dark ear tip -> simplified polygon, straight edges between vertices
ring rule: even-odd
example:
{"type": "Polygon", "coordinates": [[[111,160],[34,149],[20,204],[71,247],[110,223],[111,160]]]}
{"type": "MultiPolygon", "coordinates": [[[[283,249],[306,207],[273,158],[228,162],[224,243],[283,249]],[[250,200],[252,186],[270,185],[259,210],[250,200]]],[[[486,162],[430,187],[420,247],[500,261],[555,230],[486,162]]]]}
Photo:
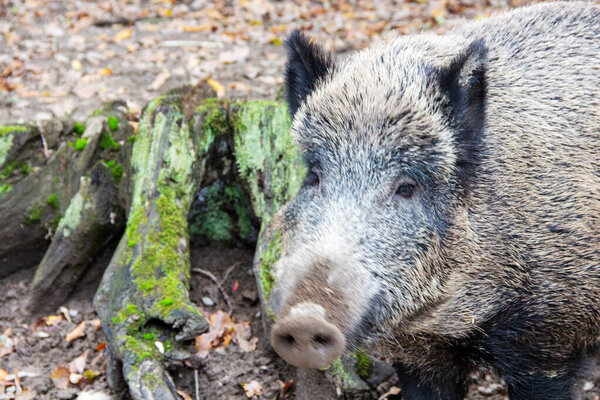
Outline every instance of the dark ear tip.
{"type": "Polygon", "coordinates": [[[303,31],[299,29],[294,29],[290,34],[287,39],[285,43],[288,54],[290,55],[297,51],[301,49],[309,48],[313,46],[313,41],[311,37],[303,31]]]}

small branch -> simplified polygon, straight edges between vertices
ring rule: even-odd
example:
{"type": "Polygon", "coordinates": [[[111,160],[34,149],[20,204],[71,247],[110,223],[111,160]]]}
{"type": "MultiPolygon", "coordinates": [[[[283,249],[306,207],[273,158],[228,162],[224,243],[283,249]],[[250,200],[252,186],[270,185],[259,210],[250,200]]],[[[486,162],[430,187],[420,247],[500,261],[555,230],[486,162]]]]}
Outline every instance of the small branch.
{"type": "Polygon", "coordinates": [[[221,285],[225,284],[230,274],[235,268],[241,264],[240,260],[229,267],[226,271],[222,280],[221,281],[221,285]]]}
{"type": "Polygon", "coordinates": [[[195,391],[195,398],[196,400],[200,400],[199,391],[199,385],[198,370],[196,369],[194,369],[194,373],[195,391]]]}
{"type": "Polygon", "coordinates": [[[218,288],[220,292],[227,304],[228,308],[228,315],[231,315],[233,310],[231,302],[228,296],[216,277],[210,272],[206,270],[197,268],[195,268],[191,271],[199,273],[204,275],[213,281],[218,288]]]}
{"type": "Polygon", "coordinates": [[[218,42],[201,41],[191,40],[169,40],[164,42],[163,40],[162,45],[166,47],[185,47],[183,46],[192,47],[198,47],[219,48],[223,48],[225,44],[218,42]]]}

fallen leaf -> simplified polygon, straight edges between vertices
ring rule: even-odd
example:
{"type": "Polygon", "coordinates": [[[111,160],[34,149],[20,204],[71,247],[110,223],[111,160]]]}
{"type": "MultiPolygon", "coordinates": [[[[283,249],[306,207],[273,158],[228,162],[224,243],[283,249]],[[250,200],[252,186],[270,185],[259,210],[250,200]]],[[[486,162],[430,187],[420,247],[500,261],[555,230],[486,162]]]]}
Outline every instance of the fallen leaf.
{"type": "Polygon", "coordinates": [[[21,391],[16,393],[14,399],[17,400],[32,400],[36,398],[36,392],[27,388],[25,388],[21,391]]]}
{"type": "Polygon", "coordinates": [[[56,388],[63,390],[65,390],[69,387],[70,383],[70,373],[69,369],[65,366],[60,366],[56,368],[50,376],[56,388]]]}
{"type": "Polygon", "coordinates": [[[85,331],[86,325],[86,321],[82,321],[76,328],[70,332],[66,334],[65,339],[68,343],[78,338],[80,338],[86,335],[85,331]]]}
{"type": "Polygon", "coordinates": [[[289,392],[292,385],[294,381],[295,380],[291,379],[290,380],[284,383],[283,381],[279,380],[277,380],[278,385],[279,383],[280,391],[280,398],[285,398],[289,392]]]}
{"type": "Polygon", "coordinates": [[[392,386],[388,391],[378,398],[378,400],[384,400],[388,398],[389,396],[396,395],[400,394],[400,388],[396,387],[397,386],[392,386]]]}
{"type": "Polygon", "coordinates": [[[237,291],[239,287],[239,281],[236,280],[232,288],[232,291],[237,291]]]}
{"type": "Polygon", "coordinates": [[[218,98],[224,98],[226,93],[226,90],[224,86],[219,82],[208,77],[207,82],[216,92],[218,98]]]}
{"type": "Polygon", "coordinates": [[[71,67],[75,70],[80,70],[82,69],[82,65],[81,61],[77,59],[73,59],[71,62],[71,67]]]}
{"type": "Polygon", "coordinates": [[[46,317],[45,324],[48,326],[55,326],[59,324],[63,319],[64,318],[60,315],[51,315],[46,317]]]}
{"type": "Polygon", "coordinates": [[[113,74],[113,71],[109,68],[103,68],[100,70],[100,74],[104,76],[111,75],[113,74]]]}
{"type": "Polygon", "coordinates": [[[120,42],[131,37],[132,32],[131,29],[125,29],[123,30],[122,30],[113,36],[113,40],[116,42],[120,42]]]}
{"type": "Polygon", "coordinates": [[[104,342],[102,342],[94,348],[96,349],[94,350],[98,351],[102,350],[106,347],[106,343],[104,342]]]}
{"type": "Polygon", "coordinates": [[[59,310],[67,321],[70,322],[72,322],[70,313],[69,309],[65,306],[61,306],[59,309],[59,310]]]}
{"type": "Polygon", "coordinates": [[[254,380],[250,381],[252,382],[246,383],[241,383],[241,385],[245,392],[245,394],[248,398],[252,398],[254,396],[260,396],[262,393],[262,386],[258,381],[254,380]]]}
{"type": "Polygon", "coordinates": [[[73,359],[69,364],[69,369],[71,373],[76,373],[81,374],[84,370],[86,365],[89,352],[89,350],[87,350],[79,356],[73,359]]]}
{"type": "Polygon", "coordinates": [[[185,400],[193,400],[192,397],[182,390],[176,390],[177,394],[183,398],[185,400]]]}
{"type": "Polygon", "coordinates": [[[151,90],[155,91],[159,89],[168,81],[171,76],[169,71],[165,69],[161,72],[161,73],[157,75],[153,82],[148,86],[148,89],[151,90]]]}
{"type": "Polygon", "coordinates": [[[98,377],[99,375],[100,377],[100,372],[98,372],[94,370],[89,369],[84,371],[83,375],[88,381],[92,381],[98,377]]]}
{"type": "Polygon", "coordinates": [[[5,381],[7,376],[8,376],[8,374],[5,370],[1,369],[0,370],[0,381],[5,381]]]}
{"type": "Polygon", "coordinates": [[[97,319],[88,320],[87,322],[96,330],[100,330],[102,326],[100,319],[96,318],[97,319]]]}
{"type": "Polygon", "coordinates": [[[85,377],[81,374],[73,373],[71,373],[69,377],[69,379],[70,383],[75,384],[75,385],[82,381],[82,379],[85,377]]]}

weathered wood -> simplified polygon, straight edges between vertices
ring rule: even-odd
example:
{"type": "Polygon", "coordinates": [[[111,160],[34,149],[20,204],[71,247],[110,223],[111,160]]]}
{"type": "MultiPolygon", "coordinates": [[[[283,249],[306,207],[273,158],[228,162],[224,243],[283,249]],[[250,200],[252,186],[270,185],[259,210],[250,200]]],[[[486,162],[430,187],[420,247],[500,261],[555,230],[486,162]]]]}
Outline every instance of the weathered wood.
{"type": "MultiPolygon", "coordinates": [[[[280,236],[276,213],[300,188],[305,172],[302,160],[289,134],[290,119],[286,106],[280,102],[262,101],[228,102],[224,100],[208,99],[206,89],[185,88],[170,92],[150,102],[143,111],[137,135],[133,137],[121,106],[113,104],[88,120],[83,138],[73,131],[72,122],[60,123],[53,130],[27,126],[7,131],[0,146],[0,165],[18,162],[36,154],[36,168],[30,173],[12,174],[0,184],[11,185],[0,196],[0,244],[0,275],[39,263],[25,311],[37,310],[51,290],[57,290],[61,301],[109,241],[121,237],[95,297],[95,307],[102,321],[109,358],[107,373],[109,383],[116,391],[126,385],[133,399],[177,399],[174,386],[165,368],[190,357],[188,341],[208,329],[203,314],[190,302],[188,290],[190,233],[197,244],[256,245],[254,268],[263,309],[266,349],[273,316],[269,308],[270,294],[276,280],[273,267],[280,255],[280,236]],[[31,210],[36,204],[46,204],[41,215],[32,225],[31,210]],[[71,144],[85,139],[83,147],[76,149],[71,144]],[[116,165],[122,172],[115,181],[116,165]],[[28,251],[31,255],[18,261],[28,251]]],[[[341,395],[359,398],[368,392],[367,378],[372,362],[363,353],[341,358],[328,372],[298,372],[296,383],[299,398],[326,399],[341,395]]]]}

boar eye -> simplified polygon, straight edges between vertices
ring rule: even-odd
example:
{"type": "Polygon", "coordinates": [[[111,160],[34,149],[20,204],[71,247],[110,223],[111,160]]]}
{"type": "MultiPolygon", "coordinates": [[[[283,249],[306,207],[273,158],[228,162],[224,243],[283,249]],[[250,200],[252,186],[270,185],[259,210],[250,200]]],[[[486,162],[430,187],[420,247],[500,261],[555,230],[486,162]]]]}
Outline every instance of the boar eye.
{"type": "Polygon", "coordinates": [[[318,174],[313,171],[309,171],[306,176],[305,183],[308,186],[317,186],[319,183],[319,178],[318,174]]]}
{"type": "Polygon", "coordinates": [[[415,188],[415,184],[411,182],[402,182],[398,187],[395,194],[395,198],[401,197],[402,198],[411,198],[414,192],[415,188]]]}

